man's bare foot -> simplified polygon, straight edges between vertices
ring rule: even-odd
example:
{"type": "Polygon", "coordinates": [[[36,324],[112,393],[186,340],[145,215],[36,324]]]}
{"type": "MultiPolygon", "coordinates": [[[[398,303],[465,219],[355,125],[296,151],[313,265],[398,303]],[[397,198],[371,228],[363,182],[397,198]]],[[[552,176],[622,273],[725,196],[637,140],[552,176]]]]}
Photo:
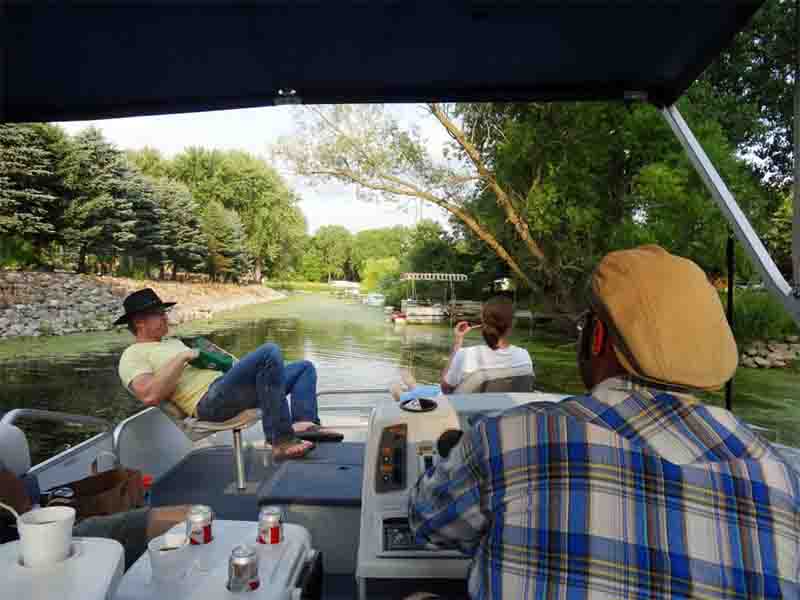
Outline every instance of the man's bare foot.
{"type": "Polygon", "coordinates": [[[272,456],[274,461],[280,461],[288,459],[295,459],[302,458],[315,448],[315,445],[311,442],[300,440],[296,438],[292,438],[274,444],[272,448],[272,456]]]}
{"type": "Polygon", "coordinates": [[[299,421],[292,424],[292,427],[295,433],[300,433],[313,428],[317,426],[314,422],[306,421],[299,421]]]}
{"type": "Polygon", "coordinates": [[[401,378],[407,389],[412,389],[417,386],[417,382],[413,375],[408,371],[401,371],[401,378]]]}
{"type": "Polygon", "coordinates": [[[407,389],[405,385],[401,383],[395,383],[390,386],[390,391],[395,401],[399,403],[401,394],[407,391],[407,389]]]}

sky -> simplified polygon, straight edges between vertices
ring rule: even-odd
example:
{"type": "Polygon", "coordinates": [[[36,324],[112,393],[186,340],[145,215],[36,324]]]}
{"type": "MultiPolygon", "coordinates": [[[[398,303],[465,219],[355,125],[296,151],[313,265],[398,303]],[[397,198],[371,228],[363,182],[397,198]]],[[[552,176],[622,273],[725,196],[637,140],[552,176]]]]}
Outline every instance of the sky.
{"type": "MultiPolygon", "coordinates": [[[[68,133],[73,134],[91,125],[98,127],[106,138],[122,149],[140,149],[146,146],[158,149],[165,157],[172,157],[191,145],[223,150],[240,149],[267,159],[268,148],[282,136],[292,135],[294,128],[292,107],[282,106],[171,115],[148,116],[90,121],[77,121],[60,123],[68,133]]],[[[354,187],[336,184],[314,185],[273,164],[301,197],[300,205],[305,215],[312,235],[321,225],[343,225],[354,233],[366,229],[396,225],[413,225],[417,208],[416,202],[402,205],[366,202],[357,199],[354,187]]],[[[415,123],[427,141],[432,152],[438,156],[447,137],[442,127],[429,116],[417,105],[400,105],[392,108],[403,123],[415,123]]],[[[422,216],[445,224],[447,220],[444,211],[428,203],[422,207],[422,216]]]]}

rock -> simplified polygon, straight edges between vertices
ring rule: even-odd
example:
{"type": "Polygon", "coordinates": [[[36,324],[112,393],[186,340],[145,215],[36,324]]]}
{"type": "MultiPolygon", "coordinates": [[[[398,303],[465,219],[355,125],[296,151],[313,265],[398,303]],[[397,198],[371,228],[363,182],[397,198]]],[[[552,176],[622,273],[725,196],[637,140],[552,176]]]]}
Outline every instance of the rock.
{"type": "Polygon", "coordinates": [[[800,340],[800,336],[794,335],[788,335],[785,337],[785,341],[790,344],[797,344],[800,340]]]}
{"type": "Polygon", "coordinates": [[[773,360],[771,366],[774,368],[784,368],[787,366],[785,361],[780,360],[773,360]]]}
{"type": "Polygon", "coordinates": [[[771,361],[764,357],[760,356],[753,359],[757,367],[764,368],[769,368],[771,365],[771,361]]]}
{"type": "Polygon", "coordinates": [[[748,368],[757,368],[757,364],[756,364],[754,359],[748,356],[745,356],[741,361],[741,366],[748,368]]]}
{"type": "Polygon", "coordinates": [[[751,345],[743,351],[746,356],[756,356],[759,354],[759,350],[760,349],[755,346],[751,345]]]}

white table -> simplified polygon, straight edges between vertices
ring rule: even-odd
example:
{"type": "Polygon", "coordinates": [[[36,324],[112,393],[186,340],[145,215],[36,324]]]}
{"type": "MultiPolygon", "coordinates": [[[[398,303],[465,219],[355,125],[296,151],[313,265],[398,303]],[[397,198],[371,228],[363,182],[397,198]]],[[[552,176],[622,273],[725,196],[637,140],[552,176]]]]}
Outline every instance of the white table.
{"type": "MultiPolygon", "coordinates": [[[[242,599],[245,594],[234,594],[227,590],[228,562],[232,549],[239,544],[249,544],[256,547],[259,557],[259,573],[261,584],[257,590],[246,594],[248,600],[291,600],[300,596],[296,586],[304,565],[311,552],[311,538],[306,528],[292,524],[284,524],[284,542],[275,546],[256,544],[257,522],[214,520],[213,525],[214,540],[210,544],[193,546],[188,549],[195,564],[185,579],[175,583],[168,584],[152,581],[149,554],[145,553],[125,574],[115,596],[115,600],[158,600],[175,597],[183,600],[242,599]]],[[[183,530],[180,524],[173,529],[177,533],[183,530]]]]}
{"type": "Polygon", "coordinates": [[[74,538],[71,556],[64,561],[48,567],[25,567],[20,564],[20,542],[12,542],[0,545],[0,597],[19,600],[111,600],[122,577],[124,568],[124,549],[119,543],[113,540],[101,538],[74,538]]]}

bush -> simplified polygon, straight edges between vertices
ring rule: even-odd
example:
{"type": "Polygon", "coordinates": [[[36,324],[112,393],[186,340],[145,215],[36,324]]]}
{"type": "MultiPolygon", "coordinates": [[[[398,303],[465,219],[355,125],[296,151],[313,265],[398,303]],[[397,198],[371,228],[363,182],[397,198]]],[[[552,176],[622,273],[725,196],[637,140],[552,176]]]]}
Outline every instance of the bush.
{"type": "MultiPolygon", "coordinates": [[[[736,291],[734,301],[734,329],[737,340],[740,343],[756,339],[766,339],[777,338],[787,335],[796,335],[800,331],[795,323],[779,302],[770,296],[766,291],[758,290],[736,291]]],[[[726,305],[727,295],[721,293],[723,305],[726,305]]]]}
{"type": "Polygon", "coordinates": [[[334,288],[327,283],[300,281],[274,280],[266,280],[262,283],[269,288],[293,291],[328,292],[335,291],[336,288],[334,288]]]}

